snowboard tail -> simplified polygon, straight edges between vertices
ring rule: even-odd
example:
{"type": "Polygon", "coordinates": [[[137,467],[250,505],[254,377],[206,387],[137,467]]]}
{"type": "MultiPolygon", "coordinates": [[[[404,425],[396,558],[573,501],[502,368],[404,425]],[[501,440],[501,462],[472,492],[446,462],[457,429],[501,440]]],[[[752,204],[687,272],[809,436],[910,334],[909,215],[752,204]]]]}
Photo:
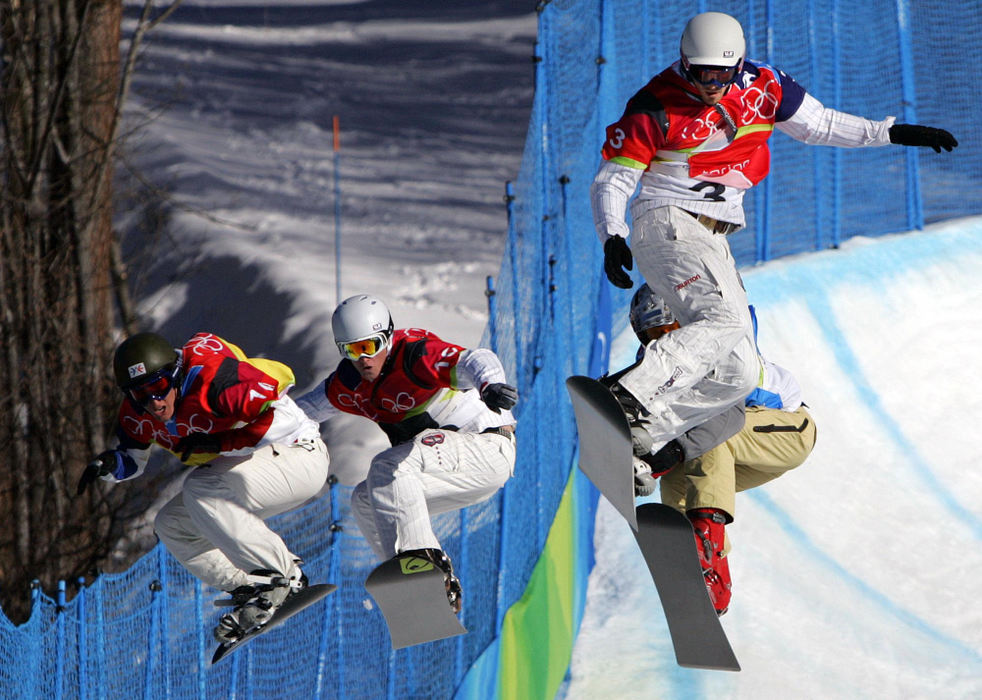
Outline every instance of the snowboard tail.
{"type": "Polygon", "coordinates": [[[336,590],[337,586],[333,584],[317,584],[307,586],[299,591],[290,595],[276,611],[271,619],[265,624],[247,632],[234,642],[221,643],[216,650],[212,659],[212,664],[216,664],[220,660],[255,638],[275,628],[303,610],[317,602],[336,590]]]}
{"type": "Polygon", "coordinates": [[[372,596],[384,616],[390,635],[393,648],[399,649],[466,633],[467,629],[461,624],[451,608],[447,597],[444,572],[430,561],[416,556],[397,556],[382,563],[371,572],[365,582],[365,588],[372,596]]]}
{"type": "Polygon", "coordinates": [[[685,515],[665,505],[647,502],[637,508],[638,529],[634,534],[654,582],[665,613],[678,664],[684,667],[718,670],[740,671],[740,666],[727,638],[707,591],[696,549],[693,528],[685,515]]]}

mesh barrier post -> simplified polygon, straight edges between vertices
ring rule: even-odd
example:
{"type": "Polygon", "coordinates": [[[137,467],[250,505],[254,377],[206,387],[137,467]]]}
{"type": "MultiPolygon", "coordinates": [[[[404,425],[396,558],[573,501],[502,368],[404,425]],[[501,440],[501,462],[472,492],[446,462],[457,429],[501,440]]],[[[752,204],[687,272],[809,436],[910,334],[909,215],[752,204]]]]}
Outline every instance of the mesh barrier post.
{"type": "MultiPolygon", "coordinates": [[[[515,196],[512,182],[506,182],[505,189],[505,195],[508,239],[506,244],[507,262],[510,267],[512,284],[516,286],[519,278],[518,263],[518,252],[519,246],[514,214],[514,206],[515,196]]],[[[520,392],[525,390],[528,385],[525,374],[522,347],[521,334],[521,298],[516,289],[513,289],[512,298],[512,315],[514,326],[514,342],[516,382],[520,392]]]]}
{"type": "Polygon", "coordinates": [[[154,592],[153,603],[159,605],[158,624],[160,655],[160,678],[163,685],[165,699],[171,697],[171,672],[172,666],[169,639],[169,612],[168,597],[171,592],[171,582],[168,574],[167,557],[167,550],[163,547],[158,547],[158,575],[157,588],[154,592]]]}
{"type": "MultiPolygon", "coordinates": [[[[832,154],[833,162],[832,182],[833,194],[832,215],[833,229],[832,246],[838,248],[842,240],[842,196],[842,149],[834,149],[832,154]]],[[[842,103],[841,50],[840,35],[840,20],[841,14],[839,0],[832,0],[832,57],[834,107],[839,108],[842,103]]]]}
{"type": "Polygon", "coordinates": [[[106,673],[105,630],[104,590],[106,585],[98,575],[93,584],[95,601],[95,609],[96,627],[95,631],[96,649],[95,667],[98,680],[94,695],[101,698],[108,695],[107,690],[106,673]]]}
{"type": "Polygon", "coordinates": [[[485,295],[487,299],[488,307],[488,328],[490,349],[497,351],[497,330],[496,317],[497,313],[496,302],[496,293],[494,285],[494,278],[490,275],[486,277],[486,286],[485,295]]]}
{"type": "Polygon", "coordinates": [[[145,700],[153,700],[154,696],[153,678],[156,643],[160,636],[160,625],[159,580],[155,580],[150,585],[151,596],[150,611],[150,617],[151,623],[147,632],[146,648],[147,652],[144,661],[144,689],[143,696],[145,700]]]}
{"type": "MultiPolygon", "coordinates": [[[[816,40],[818,29],[817,25],[818,21],[816,4],[816,0],[807,0],[808,9],[809,53],[809,65],[812,75],[818,75],[820,66],[818,42],[816,40]]],[[[815,232],[813,245],[816,250],[821,249],[825,238],[825,202],[826,198],[824,188],[816,188],[816,193],[814,209],[815,232]]],[[[820,149],[813,149],[811,155],[813,180],[817,183],[822,181],[822,172],[823,154],[820,149]]]]}
{"type": "Polygon", "coordinates": [[[205,700],[207,687],[206,680],[207,676],[205,671],[210,661],[206,644],[206,627],[204,611],[204,598],[203,593],[204,585],[201,581],[196,579],[193,584],[194,592],[195,620],[198,664],[197,685],[199,700],[205,700]]]}
{"type": "Polygon", "coordinates": [[[88,648],[85,624],[87,616],[87,611],[85,581],[84,577],[78,577],[77,582],[79,590],[76,607],[77,619],[77,644],[79,697],[85,699],[88,695],[88,672],[90,661],[88,657],[88,648]]]}
{"type": "MultiPolygon", "coordinates": [[[[916,95],[910,22],[910,9],[908,0],[896,0],[896,13],[898,29],[900,66],[903,101],[903,120],[908,123],[917,123],[917,99],[916,95]]],[[[907,225],[909,229],[923,229],[924,225],[921,194],[920,189],[919,156],[916,148],[905,148],[907,194],[906,198],[907,210],[907,225]]]]}
{"type": "Polygon", "coordinates": [[[66,582],[60,579],[57,584],[57,605],[56,609],[57,613],[56,623],[57,635],[57,646],[55,680],[55,693],[58,698],[64,697],[64,663],[66,648],[65,630],[66,622],[65,608],[66,604],[66,582]]]}

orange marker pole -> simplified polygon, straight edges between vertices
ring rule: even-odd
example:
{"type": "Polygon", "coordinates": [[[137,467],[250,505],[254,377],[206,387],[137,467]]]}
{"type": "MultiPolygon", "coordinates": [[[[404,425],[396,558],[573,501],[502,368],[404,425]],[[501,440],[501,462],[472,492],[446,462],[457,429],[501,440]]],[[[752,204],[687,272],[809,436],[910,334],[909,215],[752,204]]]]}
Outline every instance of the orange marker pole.
{"type": "Polygon", "coordinates": [[[340,178],[340,135],[339,116],[334,114],[333,121],[334,180],[335,218],[335,257],[336,279],[336,304],[340,304],[341,300],[341,201],[340,178]]]}

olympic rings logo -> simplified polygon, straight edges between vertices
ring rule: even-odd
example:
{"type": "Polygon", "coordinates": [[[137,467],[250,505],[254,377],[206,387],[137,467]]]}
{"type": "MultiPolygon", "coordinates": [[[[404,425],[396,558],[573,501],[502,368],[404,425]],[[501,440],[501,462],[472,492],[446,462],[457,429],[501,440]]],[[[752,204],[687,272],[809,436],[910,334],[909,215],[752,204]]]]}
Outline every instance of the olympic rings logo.
{"type": "Polygon", "coordinates": [[[210,334],[201,336],[188,343],[186,347],[196,355],[211,354],[222,351],[223,347],[221,340],[213,335],[210,334]]]}
{"type": "Polygon", "coordinates": [[[154,431],[154,427],[151,421],[146,418],[140,418],[132,416],[123,416],[123,425],[130,428],[135,433],[142,435],[149,433],[153,435],[154,431]]]}
{"type": "Polygon", "coordinates": [[[187,418],[187,423],[178,424],[178,427],[182,427],[187,429],[188,433],[199,432],[210,433],[214,428],[214,422],[206,416],[197,412],[187,418]],[[200,422],[200,426],[195,424],[200,422]]]}
{"type": "Polygon", "coordinates": [[[341,407],[355,410],[371,420],[375,420],[377,416],[377,412],[372,409],[367,398],[358,393],[339,393],[337,396],[337,402],[341,407]]]}
{"type": "Polygon", "coordinates": [[[343,407],[356,408],[363,404],[366,400],[359,394],[339,393],[337,398],[339,405],[340,403],[343,407]]]}
{"type": "Polygon", "coordinates": [[[681,135],[683,139],[703,141],[720,131],[719,124],[723,123],[721,119],[711,122],[709,118],[714,112],[705,117],[701,117],[696,119],[684,129],[681,135]]]}
{"type": "Polygon", "coordinates": [[[416,403],[414,398],[406,392],[400,392],[394,399],[382,398],[380,402],[383,410],[392,413],[405,412],[415,407],[416,403]]]}
{"type": "Polygon", "coordinates": [[[752,87],[746,90],[741,96],[744,109],[742,116],[744,123],[750,123],[756,119],[772,121],[776,115],[779,100],[768,89],[775,81],[771,81],[762,87],[752,87]]]}
{"type": "Polygon", "coordinates": [[[166,430],[162,430],[155,427],[152,421],[146,418],[139,418],[132,416],[124,416],[122,420],[123,425],[141,438],[144,438],[168,448],[172,444],[174,439],[166,430]]]}

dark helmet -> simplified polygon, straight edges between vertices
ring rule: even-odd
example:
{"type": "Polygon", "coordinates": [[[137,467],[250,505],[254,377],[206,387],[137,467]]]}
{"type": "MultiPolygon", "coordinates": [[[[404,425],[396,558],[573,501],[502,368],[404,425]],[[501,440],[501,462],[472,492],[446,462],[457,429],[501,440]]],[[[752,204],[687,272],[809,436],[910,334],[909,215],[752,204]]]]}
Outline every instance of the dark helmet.
{"type": "Polygon", "coordinates": [[[635,334],[639,335],[649,328],[676,324],[676,319],[665,300],[655,294],[645,282],[635,293],[631,301],[630,310],[630,321],[635,334]]]}
{"type": "Polygon", "coordinates": [[[632,299],[630,309],[630,320],[632,328],[642,345],[646,345],[652,340],[659,338],[666,333],[679,328],[679,323],[665,301],[651,290],[645,282],[636,292],[632,299]]]}
{"type": "Polygon", "coordinates": [[[125,339],[116,349],[113,361],[114,373],[117,386],[125,392],[130,388],[139,386],[161,374],[165,374],[176,380],[180,367],[180,353],[172,347],[168,341],[160,335],[152,332],[142,332],[125,339]]]}

